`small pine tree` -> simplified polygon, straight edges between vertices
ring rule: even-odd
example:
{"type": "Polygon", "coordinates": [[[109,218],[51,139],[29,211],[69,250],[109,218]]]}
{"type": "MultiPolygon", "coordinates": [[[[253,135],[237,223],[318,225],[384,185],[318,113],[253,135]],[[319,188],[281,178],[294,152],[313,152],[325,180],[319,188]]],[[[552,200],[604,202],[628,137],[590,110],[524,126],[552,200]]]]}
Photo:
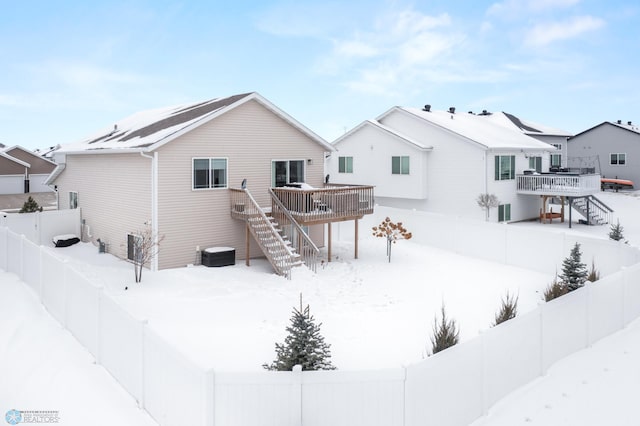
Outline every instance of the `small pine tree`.
{"type": "Polygon", "coordinates": [[[432,330],[433,332],[430,339],[431,341],[432,349],[431,353],[434,354],[455,345],[459,342],[459,329],[455,319],[448,319],[447,317],[444,302],[441,308],[441,320],[438,322],[437,314],[434,318],[434,322],[432,330]]]}
{"type": "Polygon", "coordinates": [[[594,282],[600,279],[600,272],[595,268],[595,264],[593,260],[592,261],[592,265],[588,275],[586,279],[587,281],[594,282]]]}
{"type": "Polygon", "coordinates": [[[557,276],[552,283],[545,289],[544,294],[544,301],[548,302],[552,300],[568,293],[567,287],[562,281],[558,281],[557,276]]]}
{"type": "Polygon", "coordinates": [[[28,201],[25,201],[22,207],[19,211],[19,213],[23,213],[42,212],[43,208],[42,207],[38,205],[37,201],[30,196],[29,196],[27,200],[28,201]]]}
{"type": "Polygon", "coordinates": [[[515,318],[517,315],[517,306],[519,297],[517,296],[514,298],[508,291],[505,296],[501,301],[501,306],[499,311],[495,315],[495,320],[493,326],[495,326],[508,320],[515,318]]]}
{"type": "Polygon", "coordinates": [[[581,260],[580,244],[576,242],[568,257],[564,259],[562,269],[561,279],[566,286],[568,291],[573,291],[583,286],[588,274],[586,264],[582,263],[581,260]]]}
{"type": "Polygon", "coordinates": [[[325,342],[323,337],[320,333],[320,329],[321,323],[316,325],[314,317],[310,315],[309,305],[302,309],[302,295],[300,298],[300,309],[294,308],[292,316],[290,320],[291,324],[286,329],[288,333],[283,344],[275,343],[277,359],[270,364],[263,364],[263,368],[273,371],[291,371],[295,365],[301,365],[303,371],[312,370],[332,370],[336,369],[331,362],[330,345],[325,342]]]}
{"type": "Polygon", "coordinates": [[[611,240],[617,241],[621,241],[624,239],[623,230],[624,228],[620,225],[619,220],[618,220],[616,224],[611,224],[610,231],[608,235],[611,240]]]}

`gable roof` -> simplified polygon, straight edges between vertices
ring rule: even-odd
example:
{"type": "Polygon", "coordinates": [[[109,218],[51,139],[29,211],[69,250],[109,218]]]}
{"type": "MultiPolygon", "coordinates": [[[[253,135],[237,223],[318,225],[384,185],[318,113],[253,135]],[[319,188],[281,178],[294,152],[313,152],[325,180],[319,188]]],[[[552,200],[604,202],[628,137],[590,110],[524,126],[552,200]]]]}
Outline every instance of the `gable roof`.
{"type": "Polygon", "coordinates": [[[11,156],[10,152],[16,149],[20,150],[24,152],[29,155],[39,159],[41,159],[53,165],[57,164],[56,163],[47,158],[44,157],[35,152],[18,145],[13,145],[15,146],[7,147],[3,148],[2,151],[3,152],[11,156]]]}
{"type": "Polygon", "coordinates": [[[570,140],[595,129],[604,126],[608,125],[617,127],[622,129],[628,131],[632,132],[636,134],[640,134],[640,127],[634,124],[622,123],[620,120],[620,123],[606,121],[599,124],[581,132],[567,139],[570,140]]]}
{"type": "Polygon", "coordinates": [[[112,129],[102,131],[80,142],[63,145],[57,152],[68,154],[93,154],[98,152],[107,153],[124,152],[153,151],[182,135],[239,106],[251,100],[255,100],[317,143],[331,151],[335,150],[330,144],[264,98],[256,92],[252,92],[188,104],[139,112],[117,122],[112,129]]]}
{"type": "Polygon", "coordinates": [[[399,132],[387,126],[386,126],[375,120],[365,120],[357,126],[338,138],[333,143],[334,146],[340,143],[345,139],[365,127],[372,127],[377,130],[388,134],[405,143],[421,150],[432,150],[433,146],[428,146],[402,134],[399,132]]]}
{"type": "Polygon", "coordinates": [[[489,150],[498,150],[503,149],[510,150],[521,149],[547,151],[554,149],[549,145],[524,134],[516,128],[503,125],[487,119],[491,115],[480,115],[465,113],[453,113],[446,111],[425,111],[417,108],[399,107],[394,107],[380,116],[378,121],[395,111],[407,114],[449,132],[456,134],[489,150]]]}
{"type": "Polygon", "coordinates": [[[7,159],[8,160],[16,163],[28,168],[32,167],[31,166],[30,164],[12,156],[3,151],[0,151],[0,156],[7,159]]]}

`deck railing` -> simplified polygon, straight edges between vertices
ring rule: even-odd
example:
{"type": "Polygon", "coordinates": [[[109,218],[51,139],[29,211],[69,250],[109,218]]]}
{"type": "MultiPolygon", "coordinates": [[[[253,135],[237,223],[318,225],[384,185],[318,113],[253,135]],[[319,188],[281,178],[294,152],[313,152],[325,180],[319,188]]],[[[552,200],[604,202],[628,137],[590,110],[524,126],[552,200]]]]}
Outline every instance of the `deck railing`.
{"type": "Polygon", "coordinates": [[[287,237],[305,265],[310,269],[316,273],[316,269],[319,255],[319,250],[314,243],[303,229],[296,221],[288,210],[284,206],[275,194],[271,188],[269,191],[272,201],[272,215],[281,230],[281,233],[287,237]]]}
{"type": "Polygon", "coordinates": [[[273,192],[298,223],[304,225],[359,218],[364,215],[373,213],[374,205],[374,186],[341,185],[328,184],[322,188],[302,189],[287,187],[273,188],[273,192]]]}
{"type": "Polygon", "coordinates": [[[522,175],[517,175],[517,189],[518,193],[529,194],[551,195],[582,196],[591,195],[600,192],[600,174],[580,175],[569,175],[560,174],[522,175]]]}

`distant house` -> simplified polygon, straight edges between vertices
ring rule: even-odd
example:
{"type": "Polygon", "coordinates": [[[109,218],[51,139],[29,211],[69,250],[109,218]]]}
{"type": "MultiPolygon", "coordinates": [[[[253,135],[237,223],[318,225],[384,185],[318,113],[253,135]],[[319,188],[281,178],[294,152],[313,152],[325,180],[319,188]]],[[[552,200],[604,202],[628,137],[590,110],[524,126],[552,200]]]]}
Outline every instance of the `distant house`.
{"type": "Polygon", "coordinates": [[[577,134],[567,141],[569,157],[582,159],[586,163],[597,165],[603,178],[613,178],[630,180],[634,182],[636,189],[640,184],[640,127],[629,121],[618,120],[614,122],[606,121],[577,134]]]}
{"type": "Polygon", "coordinates": [[[29,150],[19,146],[13,146],[0,149],[0,194],[19,194],[33,192],[51,192],[51,189],[43,183],[49,175],[55,169],[56,164],[48,159],[44,158],[29,150]]]}
{"type": "MultiPolygon", "coordinates": [[[[59,193],[59,208],[82,208],[83,240],[104,243],[107,250],[123,258],[135,258],[135,240],[147,226],[157,235],[163,236],[159,254],[150,266],[154,269],[174,268],[199,262],[201,251],[206,248],[223,247],[235,249],[235,255],[242,260],[265,255],[279,274],[287,275],[289,269],[307,256],[317,255],[317,247],[324,243],[324,224],[346,217],[323,191],[332,191],[324,188],[324,157],[334,147],[257,93],[246,93],[192,104],[137,113],[78,143],[64,145],[54,153],[59,165],[47,182],[56,186],[59,193]],[[288,241],[281,237],[286,227],[288,241]]],[[[351,212],[349,218],[356,220],[362,216],[364,209],[351,212]]]]}
{"type": "MultiPolygon", "coordinates": [[[[493,118],[498,122],[502,121],[507,127],[513,126],[524,134],[551,145],[555,149],[550,152],[548,160],[550,169],[563,169],[574,165],[569,163],[569,159],[567,151],[567,139],[573,135],[571,133],[563,130],[543,125],[519,118],[512,114],[504,112],[492,113],[493,118]]],[[[529,157],[529,169],[534,170],[538,172],[547,171],[542,169],[542,158],[536,157],[529,157]]]]}
{"type": "MultiPolygon", "coordinates": [[[[529,183],[531,177],[541,173],[548,173],[556,148],[526,134],[530,132],[545,139],[549,134],[529,127],[512,115],[501,113],[457,113],[453,107],[448,111],[434,111],[427,105],[424,109],[393,107],[374,120],[365,121],[332,143],[338,151],[331,154],[327,165],[332,182],[370,183],[376,186],[376,203],[388,206],[431,211],[460,216],[485,219],[485,212],[476,204],[479,194],[496,194],[500,205],[491,212],[490,221],[507,222],[538,218],[541,210],[540,196],[529,183]]],[[[534,186],[536,191],[551,187],[546,184],[534,186]]],[[[576,181],[577,185],[585,183],[576,181]]]]}

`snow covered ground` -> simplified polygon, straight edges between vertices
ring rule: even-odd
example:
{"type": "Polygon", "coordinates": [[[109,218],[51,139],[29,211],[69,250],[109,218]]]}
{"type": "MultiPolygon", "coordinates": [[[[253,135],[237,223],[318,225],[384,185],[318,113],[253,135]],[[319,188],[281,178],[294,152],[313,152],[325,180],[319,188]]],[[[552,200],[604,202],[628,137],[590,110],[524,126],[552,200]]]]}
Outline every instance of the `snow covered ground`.
{"type": "MultiPolygon", "coordinates": [[[[318,322],[323,322],[322,333],[332,346],[333,362],[339,369],[367,369],[400,366],[420,360],[427,350],[434,315],[444,301],[449,315],[460,323],[462,340],[471,338],[490,326],[502,296],[508,291],[519,295],[519,312],[529,311],[541,302],[541,293],[553,277],[528,270],[465,257],[409,241],[402,241],[394,245],[392,263],[386,262],[385,241],[366,235],[360,241],[360,260],[352,259],[353,243],[341,242],[333,245],[337,260],[319,268],[318,274],[300,271],[289,281],[274,275],[266,261],[254,260],[249,268],[243,264],[222,268],[193,267],[156,272],[144,271],[142,284],[134,284],[132,265],[103,254],[89,244],[80,244],[55,251],[66,255],[73,266],[105,286],[107,292],[137,317],[148,319],[151,327],[197,363],[220,370],[260,371],[262,364],[274,360],[274,342],[283,341],[292,307],[298,304],[300,292],[318,322]]],[[[65,424],[87,424],[84,412],[114,412],[124,416],[104,423],[144,424],[152,422],[101,368],[93,364],[90,356],[46,314],[26,285],[16,283],[13,275],[3,273],[0,277],[0,298],[4,306],[0,313],[0,409],[59,409],[65,424]],[[90,382],[95,393],[86,390],[90,382]]],[[[604,353],[610,347],[633,354],[637,350],[638,322],[614,336],[611,344],[601,343],[572,357],[585,356],[584,360],[575,363],[585,368],[571,369],[554,366],[549,374],[499,403],[478,425],[509,424],[536,421],[540,424],[551,424],[552,406],[558,414],[554,421],[570,415],[570,404],[596,406],[596,391],[601,391],[600,401],[608,401],[610,391],[604,386],[586,386],[582,382],[599,383],[597,376],[619,370],[617,362],[603,362],[616,353],[604,353]],[[568,382],[566,390],[556,394],[541,387],[548,379],[552,388],[565,389],[554,383],[561,380],[568,382]],[[519,402],[522,406],[509,411],[510,406],[519,402]]],[[[640,192],[626,193],[604,193],[600,198],[615,209],[627,239],[636,246],[640,241],[640,223],[636,219],[640,210],[640,192]]],[[[576,224],[571,232],[607,238],[609,226],[590,227],[576,224]]],[[[524,223],[509,225],[563,232],[569,232],[567,224],[524,223]]],[[[627,380],[621,386],[637,395],[640,385],[633,388],[627,380]]],[[[573,422],[564,424],[604,424],[573,422]]]]}

